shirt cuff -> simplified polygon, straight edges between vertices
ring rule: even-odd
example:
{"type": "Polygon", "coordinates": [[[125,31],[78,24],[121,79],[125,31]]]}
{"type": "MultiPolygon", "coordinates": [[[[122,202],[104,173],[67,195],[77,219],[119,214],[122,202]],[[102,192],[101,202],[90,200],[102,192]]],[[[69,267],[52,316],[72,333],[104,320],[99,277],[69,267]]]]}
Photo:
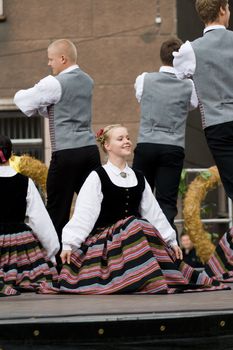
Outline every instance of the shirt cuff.
{"type": "Polygon", "coordinates": [[[50,257],[50,261],[55,265],[56,265],[56,260],[55,256],[51,256],[53,257],[50,257]]]}
{"type": "Polygon", "coordinates": [[[71,245],[69,244],[63,244],[62,246],[62,250],[67,250],[71,251],[72,249],[71,245]]]}

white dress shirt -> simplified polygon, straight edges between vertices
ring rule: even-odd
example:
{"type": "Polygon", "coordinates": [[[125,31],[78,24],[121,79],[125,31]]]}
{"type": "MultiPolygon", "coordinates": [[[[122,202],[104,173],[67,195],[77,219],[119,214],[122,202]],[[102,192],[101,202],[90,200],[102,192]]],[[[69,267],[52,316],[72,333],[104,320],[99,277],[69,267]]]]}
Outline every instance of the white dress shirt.
{"type": "MultiPolygon", "coordinates": [[[[149,74],[146,72],[144,72],[136,78],[136,80],[134,86],[136,93],[136,97],[139,103],[140,103],[143,93],[144,81],[146,74],[149,74]]],[[[198,104],[198,100],[194,85],[193,81],[190,79],[191,84],[192,82],[193,89],[192,87],[192,92],[190,100],[190,110],[197,108],[198,104]]],[[[177,74],[174,68],[170,66],[161,66],[159,70],[159,72],[163,72],[168,73],[177,74]]]]}
{"type": "MultiPolygon", "coordinates": [[[[48,106],[58,103],[60,101],[62,93],[62,89],[60,83],[54,76],[50,75],[41,80],[31,88],[24,90],[20,90],[15,94],[14,98],[14,102],[22,112],[28,116],[28,117],[39,114],[44,117],[48,117],[48,106]]],[[[59,73],[59,75],[67,73],[80,67],[77,65],[73,65],[59,73]]]]}
{"type": "MultiPolygon", "coordinates": [[[[56,231],[39,193],[33,181],[29,178],[27,194],[26,201],[27,202],[26,215],[28,218],[28,225],[32,230],[34,234],[38,237],[38,239],[47,252],[49,258],[55,263],[55,255],[58,251],[60,246],[56,231]]],[[[0,166],[0,177],[11,177],[18,173],[10,166],[0,166]]]]}
{"type": "MultiPolygon", "coordinates": [[[[181,79],[192,77],[195,72],[196,68],[196,59],[194,51],[190,42],[191,41],[186,41],[180,48],[178,52],[173,52],[174,60],[173,59],[173,64],[175,68],[177,77],[181,79]]],[[[209,25],[211,26],[207,26],[204,30],[204,34],[209,31],[211,30],[220,29],[226,29],[225,26],[221,25],[209,25]]]]}
{"type": "MultiPolygon", "coordinates": [[[[64,226],[62,233],[63,250],[74,250],[80,247],[92,230],[99,216],[101,208],[101,203],[103,199],[103,194],[101,190],[101,181],[98,174],[93,170],[87,178],[80,191],[77,198],[73,215],[69,222],[64,226]]],[[[145,187],[140,205],[139,211],[142,217],[148,220],[160,233],[165,241],[170,245],[177,245],[176,236],[175,232],[167,220],[153,194],[149,185],[145,179],[145,187]]],[[[121,170],[108,161],[103,167],[106,171],[110,179],[116,186],[123,187],[132,187],[137,185],[137,178],[133,170],[127,165],[124,170],[121,170]],[[122,178],[119,174],[123,171],[127,174],[126,178],[122,178]]]]}

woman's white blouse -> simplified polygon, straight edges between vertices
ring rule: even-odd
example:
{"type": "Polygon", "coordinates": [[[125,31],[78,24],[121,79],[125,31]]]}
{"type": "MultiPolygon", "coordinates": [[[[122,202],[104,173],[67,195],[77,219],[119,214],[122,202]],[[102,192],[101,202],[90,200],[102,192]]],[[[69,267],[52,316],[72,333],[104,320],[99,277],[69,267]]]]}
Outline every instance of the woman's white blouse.
{"type": "MultiPolygon", "coordinates": [[[[60,247],[58,237],[52,222],[39,193],[33,181],[29,178],[27,195],[26,199],[27,205],[26,211],[26,215],[28,218],[28,224],[43,246],[46,250],[49,258],[55,262],[55,255],[58,251],[60,247]]],[[[0,166],[0,177],[10,177],[15,175],[16,171],[12,167],[8,166],[0,166]]]]}
{"type": "MultiPolygon", "coordinates": [[[[92,230],[99,216],[101,208],[101,204],[103,199],[103,194],[101,188],[101,182],[98,174],[94,171],[92,171],[83,185],[78,195],[75,206],[73,216],[63,229],[62,236],[63,250],[74,250],[80,247],[92,230]]],[[[153,194],[147,181],[145,179],[145,187],[140,205],[139,211],[142,217],[148,220],[160,233],[165,241],[170,245],[177,245],[176,237],[176,233],[167,220],[153,194]]],[[[106,171],[111,181],[116,185],[122,187],[132,187],[137,185],[137,179],[133,170],[127,165],[124,170],[121,170],[108,161],[103,167],[106,171]],[[121,177],[120,172],[123,171],[127,174],[126,178],[121,177]]]]}

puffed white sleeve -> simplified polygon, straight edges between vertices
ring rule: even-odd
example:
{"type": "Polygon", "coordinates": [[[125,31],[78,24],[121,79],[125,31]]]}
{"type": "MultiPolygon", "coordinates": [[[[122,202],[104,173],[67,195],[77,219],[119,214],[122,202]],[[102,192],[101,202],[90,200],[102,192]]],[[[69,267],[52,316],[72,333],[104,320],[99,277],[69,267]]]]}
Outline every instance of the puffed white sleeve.
{"type": "Polygon", "coordinates": [[[195,109],[197,108],[199,103],[196,91],[195,86],[192,80],[190,78],[189,80],[192,86],[192,91],[190,101],[190,105],[189,107],[190,111],[195,109]]]}
{"type": "Polygon", "coordinates": [[[76,201],[73,215],[69,222],[65,226],[62,232],[62,236],[63,250],[74,250],[80,247],[92,230],[98,218],[101,209],[101,205],[103,197],[101,186],[101,182],[98,175],[95,171],[92,171],[84,183],[77,197],[76,201]]]}
{"type": "Polygon", "coordinates": [[[49,215],[47,211],[40,195],[33,181],[29,177],[27,197],[26,199],[27,203],[27,207],[26,214],[28,218],[28,224],[31,228],[33,232],[37,237],[40,242],[47,252],[49,258],[54,260],[53,258],[59,250],[60,246],[57,234],[49,215]]]}
{"type": "Polygon", "coordinates": [[[145,72],[143,73],[136,78],[134,86],[135,91],[135,95],[139,103],[140,103],[143,93],[144,81],[145,77],[147,73],[148,72],[145,72]]]}
{"type": "Polygon", "coordinates": [[[175,230],[172,228],[163,212],[160,207],[155,197],[152,192],[151,188],[145,178],[145,188],[142,197],[139,210],[142,217],[148,220],[160,233],[166,243],[171,246],[173,245],[177,245],[176,234],[175,230]]]}
{"type": "Polygon", "coordinates": [[[178,78],[183,79],[187,78],[192,77],[195,71],[196,67],[196,57],[190,42],[186,41],[180,48],[178,52],[173,52],[174,59],[173,60],[173,65],[176,71],[176,74],[178,78]]]}
{"type": "Polygon", "coordinates": [[[14,102],[17,106],[23,113],[29,117],[39,114],[44,117],[48,117],[48,106],[55,104],[60,100],[62,92],[61,86],[58,80],[54,76],[49,75],[41,80],[31,88],[23,90],[19,90],[14,97],[14,102]]]}

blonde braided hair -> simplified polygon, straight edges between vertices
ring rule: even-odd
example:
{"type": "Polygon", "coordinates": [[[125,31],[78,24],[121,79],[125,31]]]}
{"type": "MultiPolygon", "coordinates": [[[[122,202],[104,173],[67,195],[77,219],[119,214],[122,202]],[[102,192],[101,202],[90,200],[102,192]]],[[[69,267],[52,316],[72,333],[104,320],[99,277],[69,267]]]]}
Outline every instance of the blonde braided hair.
{"type": "Polygon", "coordinates": [[[121,127],[125,127],[121,124],[112,124],[98,130],[96,134],[96,141],[99,142],[102,149],[105,153],[107,153],[105,147],[105,141],[106,143],[109,139],[110,133],[109,133],[112,129],[121,127]]]}

